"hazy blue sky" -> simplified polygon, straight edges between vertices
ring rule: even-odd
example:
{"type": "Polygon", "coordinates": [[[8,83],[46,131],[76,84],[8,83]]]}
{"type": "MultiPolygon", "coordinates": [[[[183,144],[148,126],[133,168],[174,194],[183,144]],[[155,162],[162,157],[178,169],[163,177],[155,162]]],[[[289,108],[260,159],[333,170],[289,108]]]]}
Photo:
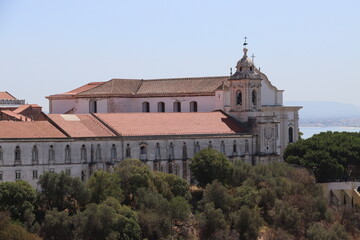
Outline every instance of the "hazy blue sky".
{"type": "Polygon", "coordinates": [[[312,100],[335,101],[360,105],[359,91],[360,87],[360,0],[330,1],[308,1],[258,1],[226,0],[222,1],[200,0],[163,1],[157,0],[112,1],[70,0],[53,1],[45,0],[0,0],[0,91],[8,91],[18,98],[42,105],[46,111],[48,106],[45,96],[70,90],[91,81],[106,81],[112,78],[161,78],[229,75],[229,67],[233,67],[243,54],[242,45],[244,36],[248,37],[249,54],[255,53],[255,63],[269,78],[272,83],[280,89],[284,89],[284,100],[312,100]]]}

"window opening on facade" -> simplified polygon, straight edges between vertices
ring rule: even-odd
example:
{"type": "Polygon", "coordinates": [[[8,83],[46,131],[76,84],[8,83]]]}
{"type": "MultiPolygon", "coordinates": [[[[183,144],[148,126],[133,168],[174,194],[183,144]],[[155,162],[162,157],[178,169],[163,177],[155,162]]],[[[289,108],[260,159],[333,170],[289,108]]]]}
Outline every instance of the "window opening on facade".
{"type": "Polygon", "coordinates": [[[208,148],[211,149],[212,147],[212,141],[209,141],[208,148]]]}
{"type": "Polygon", "coordinates": [[[69,145],[66,145],[65,150],[65,161],[66,163],[70,163],[71,161],[71,150],[69,145]]]}
{"type": "Polygon", "coordinates": [[[238,155],[237,150],[237,144],[236,140],[234,140],[233,147],[233,157],[236,157],[238,155]]]}
{"type": "Polygon", "coordinates": [[[37,170],[33,170],[33,179],[38,179],[38,171],[37,170]]]}
{"type": "Polygon", "coordinates": [[[89,109],[90,111],[88,112],[92,113],[96,113],[98,112],[97,107],[97,101],[95,100],[91,100],[89,103],[89,109]]]}
{"type": "Polygon", "coordinates": [[[15,162],[15,165],[20,165],[21,163],[21,150],[19,146],[16,146],[15,151],[15,160],[14,158],[15,162]]]}
{"type": "Polygon", "coordinates": [[[170,160],[174,159],[174,147],[173,143],[170,143],[169,150],[169,158],[170,160]]]}
{"type": "Polygon", "coordinates": [[[174,102],[173,107],[173,111],[176,112],[181,112],[181,103],[179,101],[175,101],[177,102],[174,102]]]}
{"type": "Polygon", "coordinates": [[[155,158],[157,160],[161,159],[161,155],[160,144],[158,143],[156,143],[155,158]]]}
{"type": "Polygon", "coordinates": [[[225,145],[224,141],[221,141],[220,150],[221,153],[224,154],[225,154],[225,145]]]}
{"type": "Polygon", "coordinates": [[[185,142],[183,144],[182,155],[182,159],[185,160],[188,158],[187,150],[187,146],[185,142]]]}
{"type": "Polygon", "coordinates": [[[142,105],[142,112],[150,112],[150,106],[149,102],[143,102],[142,105]]]}
{"type": "Polygon", "coordinates": [[[32,149],[32,162],[33,164],[37,164],[38,162],[38,149],[36,145],[34,145],[32,149]]]}
{"type": "Polygon", "coordinates": [[[147,159],[147,146],[144,144],[143,143],[140,147],[140,160],[144,160],[143,161],[147,159]]]}
{"type": "Polygon", "coordinates": [[[292,143],[293,141],[293,128],[291,127],[289,127],[288,131],[289,139],[289,143],[292,143]]]}
{"type": "Polygon", "coordinates": [[[3,151],[1,145],[0,148],[0,165],[3,165],[3,151]]]}
{"type": "Polygon", "coordinates": [[[52,164],[54,162],[55,158],[55,151],[53,145],[51,145],[49,149],[49,158],[48,159],[50,164],[52,164]]]}
{"type": "Polygon", "coordinates": [[[236,94],[236,104],[238,105],[242,105],[242,92],[241,91],[237,91],[236,94]]]}
{"type": "Polygon", "coordinates": [[[199,152],[200,150],[200,146],[199,142],[196,142],[195,145],[195,154],[199,152]]]}
{"type": "Polygon", "coordinates": [[[252,102],[254,107],[256,107],[257,103],[257,95],[256,90],[253,90],[252,93],[252,102]]]}
{"type": "Polygon", "coordinates": [[[117,145],[113,144],[111,150],[111,160],[115,161],[117,158],[117,151],[116,146],[117,145]]]}
{"type": "Polygon", "coordinates": [[[15,173],[15,180],[21,180],[21,170],[16,170],[15,173]]]}
{"type": "Polygon", "coordinates": [[[158,102],[158,112],[165,112],[165,103],[163,102],[158,102]]]}
{"type": "Polygon", "coordinates": [[[102,155],[101,152],[101,145],[99,144],[97,144],[97,146],[95,154],[96,158],[95,156],[96,161],[101,161],[102,157],[100,156],[102,155]]]}
{"type": "Polygon", "coordinates": [[[84,162],[88,161],[87,160],[87,153],[86,146],[83,144],[81,148],[81,160],[84,162]]]}
{"type": "Polygon", "coordinates": [[[126,151],[125,150],[126,154],[125,153],[126,157],[127,158],[131,158],[131,149],[129,144],[127,144],[126,151]]]}
{"type": "Polygon", "coordinates": [[[191,103],[190,101],[190,112],[198,112],[198,105],[196,101],[192,101],[191,103]]]}

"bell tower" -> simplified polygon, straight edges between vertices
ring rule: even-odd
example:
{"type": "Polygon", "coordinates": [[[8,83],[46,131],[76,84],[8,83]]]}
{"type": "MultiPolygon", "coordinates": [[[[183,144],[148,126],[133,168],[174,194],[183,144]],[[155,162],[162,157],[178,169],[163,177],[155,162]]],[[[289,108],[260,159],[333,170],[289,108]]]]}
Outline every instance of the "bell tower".
{"type": "Polygon", "coordinates": [[[253,60],[249,58],[247,54],[248,50],[246,47],[247,44],[245,40],[245,48],[243,49],[244,53],[243,57],[238,61],[236,67],[236,71],[230,78],[231,86],[230,84],[231,112],[248,112],[261,111],[261,77],[254,65],[253,60]]]}

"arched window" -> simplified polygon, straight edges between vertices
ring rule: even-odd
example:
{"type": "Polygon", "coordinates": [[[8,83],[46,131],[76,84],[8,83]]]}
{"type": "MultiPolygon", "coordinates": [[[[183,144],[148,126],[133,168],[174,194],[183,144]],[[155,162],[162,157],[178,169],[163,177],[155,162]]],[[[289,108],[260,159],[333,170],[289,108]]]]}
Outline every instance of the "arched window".
{"type": "Polygon", "coordinates": [[[102,157],[100,156],[102,155],[101,150],[101,145],[99,144],[97,144],[96,152],[95,153],[95,157],[96,161],[101,161],[102,157]]]}
{"type": "Polygon", "coordinates": [[[245,140],[245,153],[249,153],[249,144],[248,140],[245,140]]]}
{"type": "Polygon", "coordinates": [[[253,106],[256,106],[257,104],[257,95],[256,90],[253,90],[252,93],[252,100],[253,106]]]}
{"type": "Polygon", "coordinates": [[[225,154],[225,145],[224,141],[221,141],[220,150],[221,153],[224,154],[225,154]]]}
{"type": "Polygon", "coordinates": [[[208,148],[209,149],[213,148],[212,147],[212,141],[209,141],[208,148]]]}
{"type": "Polygon", "coordinates": [[[147,160],[147,145],[145,144],[141,144],[140,147],[140,160],[147,160]]]}
{"type": "Polygon", "coordinates": [[[236,104],[238,105],[242,105],[242,93],[240,90],[236,92],[236,104]]]}
{"type": "Polygon", "coordinates": [[[115,144],[113,144],[111,150],[111,160],[116,161],[117,157],[117,150],[115,144]]]}
{"type": "Polygon", "coordinates": [[[187,151],[187,146],[185,142],[183,144],[182,155],[182,159],[185,160],[188,158],[187,151]]]}
{"type": "Polygon", "coordinates": [[[191,103],[190,101],[190,112],[198,112],[198,105],[196,101],[192,101],[191,103]]]}
{"type": "Polygon", "coordinates": [[[87,160],[87,153],[86,146],[83,144],[81,148],[81,160],[84,162],[88,161],[87,160]]]}
{"type": "Polygon", "coordinates": [[[0,148],[0,165],[3,165],[3,151],[1,145],[0,148]]]}
{"type": "Polygon", "coordinates": [[[288,131],[289,139],[289,143],[292,143],[293,141],[293,128],[291,127],[289,127],[288,131]]]}
{"type": "Polygon", "coordinates": [[[34,145],[32,149],[32,162],[33,164],[37,164],[38,162],[38,149],[36,145],[34,145]]]}
{"type": "Polygon", "coordinates": [[[125,153],[126,151],[125,157],[127,158],[131,158],[131,149],[129,144],[128,143],[126,149],[125,153]]]}
{"type": "Polygon", "coordinates": [[[250,67],[250,71],[253,71],[253,67],[250,67]]]}
{"type": "Polygon", "coordinates": [[[163,102],[158,102],[158,112],[165,112],[165,103],[163,102]]]}
{"type": "Polygon", "coordinates": [[[86,180],[86,177],[84,169],[82,172],[81,170],[81,180],[84,181],[86,180]]]}
{"type": "Polygon", "coordinates": [[[169,150],[169,158],[170,160],[174,159],[174,147],[173,143],[170,143],[169,150]]]}
{"type": "Polygon", "coordinates": [[[200,146],[199,142],[196,142],[195,145],[195,152],[194,150],[195,154],[199,152],[200,150],[200,146]]]}
{"type": "Polygon", "coordinates": [[[150,106],[149,102],[143,102],[142,105],[142,112],[150,112],[150,106]]]}
{"type": "Polygon", "coordinates": [[[161,155],[160,144],[158,143],[156,143],[155,158],[157,160],[161,159],[161,155]]]}
{"type": "Polygon", "coordinates": [[[66,163],[70,163],[71,161],[71,150],[69,145],[66,145],[65,150],[65,161],[66,163]]]}
{"type": "Polygon", "coordinates": [[[49,151],[48,160],[50,164],[53,164],[55,160],[55,151],[53,145],[51,145],[49,149],[49,151]]]}
{"type": "Polygon", "coordinates": [[[90,101],[89,102],[89,109],[90,111],[88,112],[93,113],[97,113],[97,102],[96,100],[92,100],[90,101]]]}
{"type": "Polygon", "coordinates": [[[238,155],[237,150],[237,144],[236,140],[234,140],[233,147],[233,157],[236,157],[238,155]]]}
{"type": "Polygon", "coordinates": [[[175,101],[177,102],[174,102],[173,107],[173,111],[176,112],[181,112],[181,103],[179,101],[175,101]]]}
{"type": "Polygon", "coordinates": [[[15,165],[20,165],[21,163],[21,150],[19,146],[16,146],[15,151],[15,160],[14,158],[15,162],[15,165]]]}

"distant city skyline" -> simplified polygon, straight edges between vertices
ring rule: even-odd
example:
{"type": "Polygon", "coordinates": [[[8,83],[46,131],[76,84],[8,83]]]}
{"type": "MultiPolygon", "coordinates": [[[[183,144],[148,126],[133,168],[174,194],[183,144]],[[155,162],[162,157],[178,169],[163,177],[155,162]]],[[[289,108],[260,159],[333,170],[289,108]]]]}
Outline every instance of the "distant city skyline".
{"type": "Polygon", "coordinates": [[[284,90],[284,101],[329,101],[353,104],[359,106],[360,72],[357,67],[360,62],[360,1],[352,0],[343,2],[335,1],[311,1],[307,0],[299,2],[279,1],[191,1],[187,0],[179,1],[86,1],[72,1],[66,0],[57,2],[41,0],[27,1],[0,0],[0,91],[8,91],[16,97],[43,106],[44,111],[48,111],[48,103],[44,96],[65,92],[92,81],[107,81],[113,78],[130,78],[143,79],[210,76],[224,76],[230,74],[230,68],[235,69],[236,62],[242,57],[244,37],[247,37],[249,56],[255,55],[255,65],[263,71],[275,86],[284,90]]]}

